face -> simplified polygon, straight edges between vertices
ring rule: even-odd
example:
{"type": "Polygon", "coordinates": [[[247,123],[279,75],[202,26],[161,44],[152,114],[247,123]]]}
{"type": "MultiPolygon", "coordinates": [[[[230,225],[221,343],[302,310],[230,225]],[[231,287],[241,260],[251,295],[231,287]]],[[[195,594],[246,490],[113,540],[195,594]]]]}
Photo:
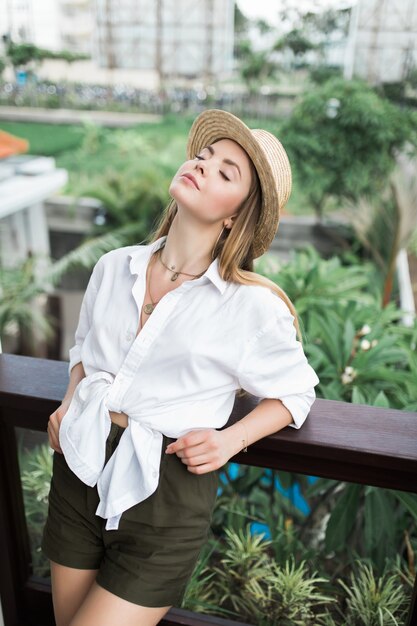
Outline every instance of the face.
{"type": "Polygon", "coordinates": [[[217,224],[227,218],[232,222],[237,213],[238,207],[248,194],[251,182],[250,160],[247,154],[239,144],[229,139],[222,139],[202,148],[195,157],[181,165],[174,177],[169,188],[170,195],[176,200],[179,212],[191,212],[209,225],[217,224]],[[188,176],[194,177],[194,183],[188,176]]]}

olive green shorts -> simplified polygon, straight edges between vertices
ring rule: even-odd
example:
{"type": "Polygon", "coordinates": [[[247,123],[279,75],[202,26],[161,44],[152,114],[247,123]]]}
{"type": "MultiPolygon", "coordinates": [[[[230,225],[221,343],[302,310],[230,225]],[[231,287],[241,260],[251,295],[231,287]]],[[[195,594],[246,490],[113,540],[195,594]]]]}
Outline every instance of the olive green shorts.
{"type": "MultiPolygon", "coordinates": [[[[71,471],[61,453],[54,452],[47,518],[43,531],[41,547],[47,557],[58,564],[81,569],[98,569],[96,582],[112,593],[133,603],[149,607],[180,606],[189,580],[197,563],[202,548],[209,536],[219,481],[219,470],[201,474],[193,474],[175,453],[165,454],[165,447],[175,439],[163,436],[159,483],[156,491],[143,501],[123,512],[118,529],[106,531],[105,526],[106,520],[95,514],[99,501],[97,487],[88,487],[71,471]]],[[[106,443],[106,463],[118,444],[124,429],[113,422],[106,443]]]]}

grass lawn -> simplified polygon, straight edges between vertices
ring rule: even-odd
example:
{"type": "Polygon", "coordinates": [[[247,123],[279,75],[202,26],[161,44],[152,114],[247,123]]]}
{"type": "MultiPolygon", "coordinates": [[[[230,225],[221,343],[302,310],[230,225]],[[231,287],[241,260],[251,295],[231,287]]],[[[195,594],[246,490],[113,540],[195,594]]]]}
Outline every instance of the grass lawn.
{"type": "Polygon", "coordinates": [[[29,150],[30,154],[35,154],[55,157],[65,151],[73,150],[79,147],[82,143],[83,137],[85,132],[82,126],[61,125],[38,123],[16,122],[0,121],[0,129],[17,136],[28,140],[30,146],[29,150]]]}
{"type": "MultiPolygon", "coordinates": [[[[142,168],[149,167],[151,163],[157,163],[160,157],[166,167],[172,166],[173,174],[185,157],[186,141],[194,116],[180,116],[168,115],[159,123],[146,123],[137,125],[128,129],[111,129],[97,126],[92,124],[66,125],[20,122],[0,122],[0,128],[29,141],[29,153],[55,157],[57,166],[67,169],[69,173],[69,182],[61,192],[76,195],[83,189],[101,183],[103,175],[111,177],[113,172],[121,172],[137,163],[139,175],[142,168]]],[[[308,205],[296,181],[293,181],[293,190],[285,211],[294,214],[311,214],[312,210],[308,205]]],[[[259,122],[251,118],[242,118],[249,127],[262,127],[279,137],[280,119],[259,122]]]]}

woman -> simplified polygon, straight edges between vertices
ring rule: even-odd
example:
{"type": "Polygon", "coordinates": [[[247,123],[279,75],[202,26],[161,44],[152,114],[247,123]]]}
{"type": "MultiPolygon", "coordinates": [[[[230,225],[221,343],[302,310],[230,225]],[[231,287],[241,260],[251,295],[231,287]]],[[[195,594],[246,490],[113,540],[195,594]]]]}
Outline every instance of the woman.
{"type": "Polygon", "coordinates": [[[55,450],[48,513],[41,547],[50,560],[54,609],[58,626],[156,625],[173,605],[179,605],[209,531],[218,487],[219,469],[239,451],[286,426],[300,428],[309,413],[319,379],[304,355],[295,309],[285,293],[270,280],[253,273],[253,260],[267,251],[279,224],[279,215],[291,192],[291,169],[285,150],[273,135],[263,130],[252,130],[231,113],[215,109],[202,112],[194,121],[188,138],[187,158],[174,176],[169,189],[171,199],[149,244],[122,247],[104,254],[95,265],[82,304],[69,365],[70,381],[62,404],[50,417],[48,427],[50,446],[55,450]],[[224,429],[239,389],[263,399],[244,419],[224,429]]]}

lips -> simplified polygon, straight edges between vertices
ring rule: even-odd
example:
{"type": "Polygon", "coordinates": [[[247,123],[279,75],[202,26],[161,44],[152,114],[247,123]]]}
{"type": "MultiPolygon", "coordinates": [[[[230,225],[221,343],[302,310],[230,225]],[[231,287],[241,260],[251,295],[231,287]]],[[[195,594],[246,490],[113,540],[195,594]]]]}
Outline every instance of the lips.
{"type": "Polygon", "coordinates": [[[194,176],[188,173],[185,173],[180,176],[182,176],[188,178],[194,185],[198,190],[199,188],[198,184],[194,176]]]}

